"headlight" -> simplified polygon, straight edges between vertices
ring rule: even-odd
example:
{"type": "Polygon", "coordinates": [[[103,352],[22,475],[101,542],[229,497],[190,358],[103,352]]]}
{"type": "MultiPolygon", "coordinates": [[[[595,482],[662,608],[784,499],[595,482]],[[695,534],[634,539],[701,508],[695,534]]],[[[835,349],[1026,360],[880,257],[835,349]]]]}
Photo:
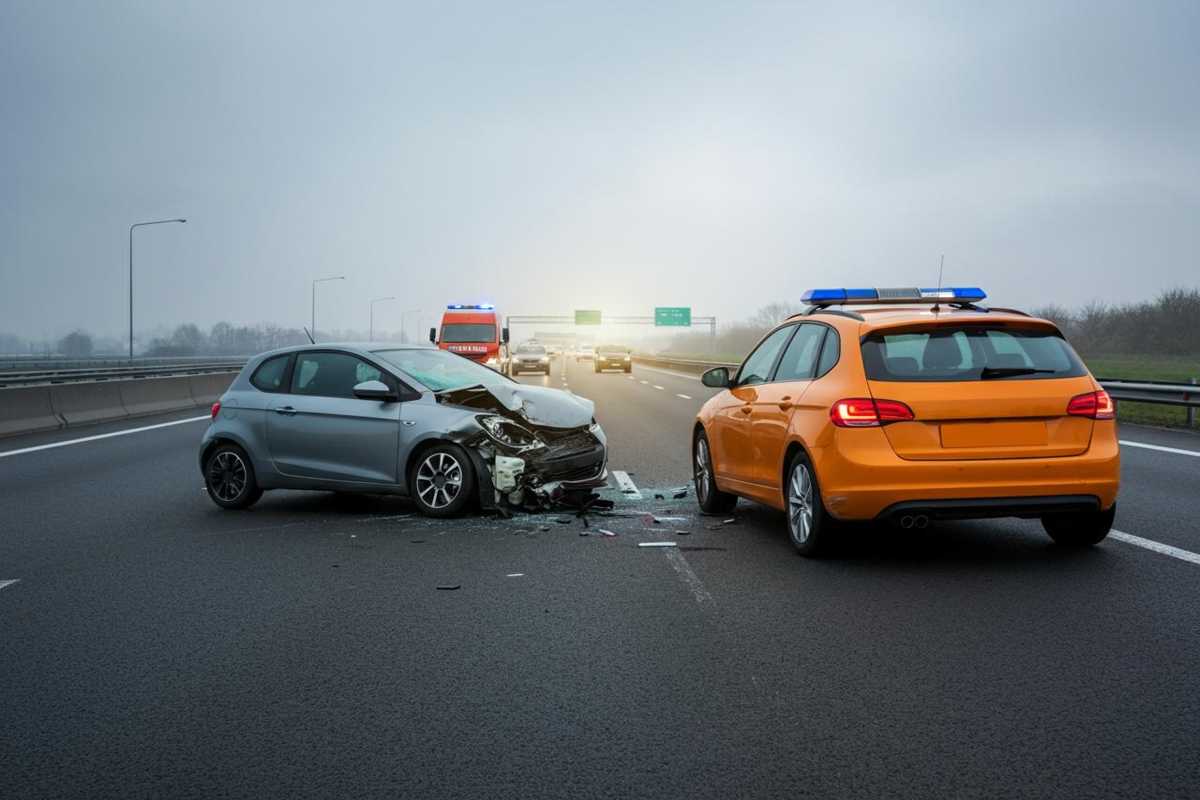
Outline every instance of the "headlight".
{"type": "Polygon", "coordinates": [[[495,366],[499,363],[496,357],[489,357],[485,363],[488,366],[495,366]]]}
{"type": "Polygon", "coordinates": [[[627,354],[622,358],[626,361],[630,361],[631,360],[631,356],[627,354]]]}
{"type": "Polygon", "coordinates": [[[546,446],[533,433],[516,423],[501,416],[489,415],[482,415],[477,417],[479,424],[492,439],[509,446],[527,449],[536,449],[546,446]]]}
{"type": "Polygon", "coordinates": [[[544,363],[548,363],[549,359],[548,357],[544,356],[540,358],[540,362],[544,363]]]}

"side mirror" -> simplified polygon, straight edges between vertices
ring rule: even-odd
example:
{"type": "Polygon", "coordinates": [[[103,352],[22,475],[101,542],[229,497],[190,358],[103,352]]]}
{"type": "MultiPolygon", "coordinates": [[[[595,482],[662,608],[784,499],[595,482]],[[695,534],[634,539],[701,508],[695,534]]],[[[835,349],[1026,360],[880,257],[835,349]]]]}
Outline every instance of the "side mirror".
{"type": "Polygon", "coordinates": [[[429,341],[436,344],[436,336],[437,330],[434,326],[429,329],[429,341]]]}
{"type": "Polygon", "coordinates": [[[701,377],[701,382],[706,386],[716,388],[727,388],[731,385],[731,380],[728,368],[724,367],[715,367],[704,372],[701,377]]]}
{"type": "Polygon", "coordinates": [[[377,380],[369,380],[358,384],[353,387],[353,393],[356,398],[368,400],[393,401],[398,399],[397,394],[384,383],[377,380]]]}
{"type": "Polygon", "coordinates": [[[508,344],[510,339],[508,326],[501,329],[501,336],[503,344],[508,344]]]}

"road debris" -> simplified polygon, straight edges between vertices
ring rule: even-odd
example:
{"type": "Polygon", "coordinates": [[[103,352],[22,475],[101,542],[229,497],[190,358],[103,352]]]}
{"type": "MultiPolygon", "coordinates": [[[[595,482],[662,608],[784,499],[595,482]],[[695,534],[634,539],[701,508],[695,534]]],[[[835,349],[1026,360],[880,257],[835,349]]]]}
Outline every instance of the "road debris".
{"type": "Polygon", "coordinates": [[[683,536],[690,535],[692,531],[688,530],[679,529],[674,531],[675,535],[683,536]]]}
{"type": "Polygon", "coordinates": [[[523,577],[526,574],[524,573],[510,573],[505,576],[509,578],[523,577]]]}
{"type": "Polygon", "coordinates": [[[437,590],[451,591],[461,589],[461,584],[442,584],[435,586],[437,590]]]}
{"type": "Polygon", "coordinates": [[[662,541],[658,542],[639,542],[637,547],[646,548],[668,548],[677,547],[677,543],[670,541],[662,541]]]}
{"type": "Polygon", "coordinates": [[[597,531],[599,534],[605,537],[615,537],[619,535],[615,532],[604,528],[598,528],[597,531]]]}

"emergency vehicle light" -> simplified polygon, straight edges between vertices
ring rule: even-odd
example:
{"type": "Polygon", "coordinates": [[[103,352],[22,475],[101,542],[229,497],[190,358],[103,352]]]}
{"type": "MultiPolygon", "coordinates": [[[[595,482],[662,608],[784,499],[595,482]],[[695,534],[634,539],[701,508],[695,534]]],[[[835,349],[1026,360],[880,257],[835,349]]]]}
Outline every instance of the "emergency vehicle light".
{"type": "Polygon", "coordinates": [[[446,309],[455,310],[494,310],[495,306],[492,304],[448,304],[446,309]]]}
{"type": "Polygon", "coordinates": [[[975,287],[942,287],[938,288],[838,288],[810,289],[802,294],[802,301],[811,305],[924,303],[941,301],[965,303],[980,301],[986,298],[986,294],[982,289],[975,287]]]}

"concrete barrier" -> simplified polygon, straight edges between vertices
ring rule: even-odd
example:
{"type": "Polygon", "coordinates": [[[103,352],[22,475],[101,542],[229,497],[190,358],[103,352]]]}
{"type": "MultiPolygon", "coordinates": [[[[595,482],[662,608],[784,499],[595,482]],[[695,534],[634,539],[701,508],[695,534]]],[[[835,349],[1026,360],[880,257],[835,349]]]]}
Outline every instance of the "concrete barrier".
{"type": "Polygon", "coordinates": [[[67,426],[120,419],[129,416],[120,395],[119,382],[105,382],[58,383],[49,387],[52,406],[56,414],[61,417],[67,426]]]}
{"type": "Polygon", "coordinates": [[[53,411],[49,387],[45,386],[0,388],[0,436],[4,436],[63,428],[63,422],[53,411]]]}
{"type": "Polygon", "coordinates": [[[191,392],[188,376],[136,379],[119,382],[121,402],[130,416],[137,416],[193,408],[196,404],[191,392]]]}
{"type": "Polygon", "coordinates": [[[214,373],[188,376],[191,393],[196,405],[203,407],[209,407],[228,389],[237,373],[232,372],[228,373],[214,373]]]}

